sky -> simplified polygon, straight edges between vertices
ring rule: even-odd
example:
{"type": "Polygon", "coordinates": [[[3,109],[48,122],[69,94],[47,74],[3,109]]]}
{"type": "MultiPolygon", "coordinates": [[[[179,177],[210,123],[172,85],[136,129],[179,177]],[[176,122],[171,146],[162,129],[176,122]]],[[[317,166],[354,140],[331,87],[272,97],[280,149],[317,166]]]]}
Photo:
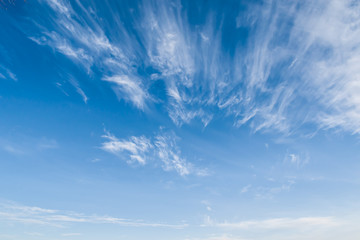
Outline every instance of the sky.
{"type": "Polygon", "coordinates": [[[356,0],[250,0],[87,0],[0,0],[0,239],[5,240],[170,240],[310,240],[352,240],[360,238],[360,11],[360,2],[356,0]]]}

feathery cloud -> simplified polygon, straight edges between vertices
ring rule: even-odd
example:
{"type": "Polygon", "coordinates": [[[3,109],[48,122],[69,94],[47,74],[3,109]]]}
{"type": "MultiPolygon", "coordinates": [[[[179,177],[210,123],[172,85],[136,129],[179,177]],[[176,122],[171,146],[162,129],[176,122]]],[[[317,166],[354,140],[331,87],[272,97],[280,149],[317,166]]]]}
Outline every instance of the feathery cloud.
{"type": "Polygon", "coordinates": [[[0,221],[13,222],[28,224],[45,225],[62,228],[69,224],[85,223],[94,224],[113,224],[121,226],[134,227],[155,227],[174,228],[179,229],[184,228],[188,225],[184,224],[174,224],[156,223],[146,222],[142,220],[137,220],[120,218],[108,216],[86,215],[79,213],[67,211],[63,211],[50,209],[45,209],[38,207],[33,207],[21,205],[13,202],[0,202],[0,221]]]}
{"type": "Polygon", "coordinates": [[[145,163],[152,162],[161,165],[164,171],[174,171],[183,176],[191,174],[194,174],[198,176],[206,176],[209,174],[207,170],[198,168],[184,158],[177,144],[177,136],[172,132],[162,131],[151,138],[148,138],[144,136],[137,137],[133,136],[126,140],[117,138],[109,133],[103,136],[106,140],[100,148],[122,158],[128,158],[127,162],[130,163],[137,162],[144,166],[145,163]],[[124,155],[123,152],[129,153],[124,155]]]}
{"type": "Polygon", "coordinates": [[[114,136],[109,133],[105,134],[107,135],[102,136],[108,140],[108,141],[103,143],[101,148],[106,151],[115,154],[119,156],[123,151],[125,151],[129,153],[129,155],[130,159],[126,161],[129,163],[133,162],[137,162],[143,165],[146,163],[147,154],[149,151],[153,146],[150,141],[149,139],[148,139],[144,136],[137,137],[133,136],[128,140],[120,140],[114,136]]]}
{"type": "Polygon", "coordinates": [[[360,132],[359,97],[359,60],[360,50],[359,3],[349,0],[339,1],[335,0],[310,2],[275,0],[266,1],[261,4],[249,3],[246,9],[240,11],[238,17],[233,19],[225,14],[224,19],[220,21],[204,8],[199,16],[203,23],[193,26],[189,21],[188,13],[179,0],[165,1],[144,1],[138,5],[136,18],[131,15],[127,16],[127,27],[122,24],[124,15],[109,9],[113,25],[100,21],[101,17],[93,9],[97,3],[91,2],[86,6],[79,1],[70,2],[61,0],[40,0],[41,7],[51,9],[51,14],[39,16],[33,20],[38,33],[28,37],[36,43],[49,46],[81,66],[89,73],[94,69],[98,69],[101,74],[100,78],[112,84],[119,98],[131,102],[135,107],[144,110],[149,102],[156,98],[149,93],[149,89],[153,82],[161,81],[165,82],[167,99],[162,102],[170,117],[176,125],[189,124],[195,119],[200,120],[205,127],[215,118],[231,117],[236,128],[246,124],[256,131],[274,130],[287,134],[292,134],[304,125],[327,129],[337,129],[354,133],[360,132]],[[234,37],[239,43],[231,47],[225,45],[223,37],[224,24],[233,27],[234,37]],[[244,36],[237,33],[243,28],[249,34],[244,36]],[[50,23],[47,27],[40,25],[45,20],[50,23]],[[78,14],[74,11],[75,6],[83,14],[78,14]],[[109,30],[115,25],[116,32],[109,30]],[[143,69],[151,69],[149,74],[143,69]]]}

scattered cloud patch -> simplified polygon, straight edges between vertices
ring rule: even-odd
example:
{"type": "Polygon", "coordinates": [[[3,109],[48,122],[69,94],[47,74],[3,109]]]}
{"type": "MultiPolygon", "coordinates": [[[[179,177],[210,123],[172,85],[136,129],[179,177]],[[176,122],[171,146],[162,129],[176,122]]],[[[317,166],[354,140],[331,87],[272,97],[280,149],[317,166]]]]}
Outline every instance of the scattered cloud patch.
{"type": "Polygon", "coordinates": [[[274,181],[270,181],[272,186],[261,186],[254,188],[255,198],[258,199],[272,199],[277,195],[284,192],[288,192],[291,191],[291,190],[296,183],[296,181],[295,180],[290,178],[291,179],[287,179],[285,182],[281,183],[280,184],[274,181]]]}
{"type": "Polygon", "coordinates": [[[126,140],[124,139],[120,139],[109,133],[108,133],[102,137],[108,140],[102,143],[101,149],[116,155],[117,156],[123,158],[128,158],[127,162],[130,163],[136,162],[144,165],[149,162],[161,165],[164,171],[174,171],[183,176],[191,174],[194,174],[198,176],[206,176],[210,173],[205,169],[199,169],[185,159],[182,155],[177,143],[177,136],[172,132],[167,132],[161,131],[152,138],[148,138],[144,136],[137,137],[133,136],[126,140]]]}
{"type": "Polygon", "coordinates": [[[212,210],[210,202],[206,200],[204,200],[200,202],[205,206],[207,211],[211,212],[212,210]]]}
{"type": "Polygon", "coordinates": [[[146,156],[149,151],[153,146],[148,138],[144,136],[137,137],[133,136],[127,140],[120,140],[114,136],[109,133],[102,136],[109,141],[103,142],[101,149],[114,154],[120,156],[123,151],[129,153],[129,158],[127,161],[128,163],[135,162],[144,165],[146,164],[146,156]]]}
{"type": "Polygon", "coordinates": [[[252,186],[251,184],[245,186],[241,189],[240,193],[243,194],[248,192],[252,186]]]}
{"type": "Polygon", "coordinates": [[[297,167],[298,168],[300,168],[304,166],[309,163],[309,156],[306,154],[300,154],[290,153],[285,156],[284,162],[297,167]]]}

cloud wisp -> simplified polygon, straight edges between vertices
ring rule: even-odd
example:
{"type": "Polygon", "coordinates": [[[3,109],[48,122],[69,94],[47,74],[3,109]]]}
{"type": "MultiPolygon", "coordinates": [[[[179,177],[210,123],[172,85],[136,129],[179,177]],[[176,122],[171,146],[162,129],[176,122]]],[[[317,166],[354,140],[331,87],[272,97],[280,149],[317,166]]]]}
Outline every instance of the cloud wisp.
{"type": "Polygon", "coordinates": [[[10,69],[5,67],[1,65],[0,66],[0,79],[10,79],[16,82],[17,80],[18,82],[18,79],[16,75],[16,74],[13,73],[10,69]]]}
{"type": "Polygon", "coordinates": [[[108,133],[102,137],[108,140],[103,143],[101,149],[121,157],[121,155],[124,151],[128,153],[130,158],[127,162],[130,163],[135,161],[142,165],[145,165],[148,152],[153,146],[149,139],[144,136],[137,137],[133,136],[127,140],[120,140],[114,136],[108,133]]]}
{"type": "Polygon", "coordinates": [[[102,143],[101,149],[117,156],[122,159],[125,159],[128,164],[136,163],[143,165],[150,163],[157,165],[161,165],[164,171],[175,171],[181,176],[185,176],[190,174],[194,174],[200,176],[205,176],[207,171],[203,169],[199,169],[185,159],[182,155],[177,143],[177,136],[172,132],[160,132],[152,138],[148,138],[144,136],[137,137],[133,136],[127,139],[120,139],[109,133],[102,136],[107,140],[102,143]]]}
{"type": "Polygon", "coordinates": [[[331,217],[311,217],[289,218],[275,218],[263,220],[246,221],[234,222],[217,222],[213,220],[208,216],[206,216],[204,226],[212,226],[221,228],[232,229],[302,229],[324,227],[330,228],[331,227],[340,226],[341,222],[336,219],[337,218],[331,217]]]}
{"type": "Polygon", "coordinates": [[[79,213],[68,211],[57,210],[26,206],[11,202],[0,202],[0,221],[13,222],[25,224],[45,225],[50,226],[56,227],[63,228],[71,224],[85,223],[90,224],[112,224],[121,226],[132,227],[159,227],[181,229],[188,226],[185,224],[177,224],[155,223],[148,222],[141,220],[137,220],[121,218],[109,216],[87,215],[79,213]]]}

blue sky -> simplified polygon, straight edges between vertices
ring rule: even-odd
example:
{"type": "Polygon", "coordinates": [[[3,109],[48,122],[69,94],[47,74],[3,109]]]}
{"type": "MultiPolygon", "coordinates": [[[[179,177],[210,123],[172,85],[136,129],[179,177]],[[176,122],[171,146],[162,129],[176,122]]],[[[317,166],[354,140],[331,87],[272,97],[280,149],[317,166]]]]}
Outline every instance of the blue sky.
{"type": "Polygon", "coordinates": [[[256,1],[178,1],[174,0],[114,1],[44,0],[16,1],[2,0],[0,7],[0,239],[57,240],[133,239],[180,240],[337,239],[352,240],[360,237],[358,225],[360,213],[360,94],[360,2],[347,0],[293,1],[272,0],[256,1]]]}

